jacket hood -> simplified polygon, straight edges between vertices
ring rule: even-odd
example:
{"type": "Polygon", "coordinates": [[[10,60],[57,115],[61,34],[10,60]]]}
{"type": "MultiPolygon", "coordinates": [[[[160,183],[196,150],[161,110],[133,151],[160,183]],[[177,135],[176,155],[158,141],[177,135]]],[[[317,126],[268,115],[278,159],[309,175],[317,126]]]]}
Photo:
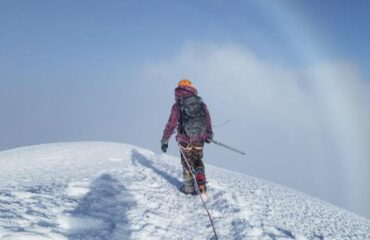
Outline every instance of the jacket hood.
{"type": "Polygon", "coordinates": [[[175,97],[176,101],[180,99],[178,98],[184,97],[193,96],[198,94],[196,89],[194,87],[190,86],[180,86],[175,89],[175,97]]]}

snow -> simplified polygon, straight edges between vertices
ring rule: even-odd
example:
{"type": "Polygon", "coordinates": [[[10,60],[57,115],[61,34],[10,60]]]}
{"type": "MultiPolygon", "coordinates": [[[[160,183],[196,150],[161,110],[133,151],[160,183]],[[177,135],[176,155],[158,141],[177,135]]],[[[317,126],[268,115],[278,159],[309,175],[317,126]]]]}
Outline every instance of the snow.
{"type": "MultiPolygon", "coordinates": [[[[186,196],[177,190],[181,185],[181,164],[178,158],[163,154],[157,154],[145,149],[125,144],[101,142],[78,142],[41,145],[21,148],[0,152],[0,239],[40,240],[45,239],[185,239],[214,239],[210,222],[198,196],[186,196]]],[[[216,229],[220,239],[295,239],[299,240],[314,239],[370,239],[370,220],[307,195],[279,185],[209,165],[205,157],[209,194],[206,203],[214,220],[216,229]]]]}

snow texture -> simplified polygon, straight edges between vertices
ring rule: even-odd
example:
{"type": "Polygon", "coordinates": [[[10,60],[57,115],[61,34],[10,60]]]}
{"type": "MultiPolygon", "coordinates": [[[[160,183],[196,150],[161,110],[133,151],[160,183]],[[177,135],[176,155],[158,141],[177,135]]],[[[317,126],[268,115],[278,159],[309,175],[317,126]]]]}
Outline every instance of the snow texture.
{"type": "MultiPolygon", "coordinates": [[[[214,239],[210,222],[198,196],[187,196],[177,191],[181,184],[181,166],[178,158],[167,155],[158,155],[148,150],[125,144],[98,142],[79,142],[41,145],[21,148],[0,152],[0,240],[83,239],[89,240],[100,239],[214,239]]],[[[259,179],[211,166],[206,163],[209,194],[207,205],[214,220],[219,239],[261,239],[272,240],[295,239],[299,240],[314,239],[370,239],[370,221],[355,214],[296,191],[259,179]]]]}

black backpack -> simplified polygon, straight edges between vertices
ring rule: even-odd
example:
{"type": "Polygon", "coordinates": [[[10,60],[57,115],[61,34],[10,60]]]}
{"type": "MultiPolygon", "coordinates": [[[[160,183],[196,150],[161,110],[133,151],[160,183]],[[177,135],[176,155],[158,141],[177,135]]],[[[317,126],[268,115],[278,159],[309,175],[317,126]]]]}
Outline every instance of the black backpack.
{"type": "Polygon", "coordinates": [[[200,96],[190,96],[188,97],[183,97],[179,99],[180,118],[179,123],[179,132],[188,136],[189,137],[195,137],[203,135],[206,129],[206,114],[204,104],[200,96]]]}

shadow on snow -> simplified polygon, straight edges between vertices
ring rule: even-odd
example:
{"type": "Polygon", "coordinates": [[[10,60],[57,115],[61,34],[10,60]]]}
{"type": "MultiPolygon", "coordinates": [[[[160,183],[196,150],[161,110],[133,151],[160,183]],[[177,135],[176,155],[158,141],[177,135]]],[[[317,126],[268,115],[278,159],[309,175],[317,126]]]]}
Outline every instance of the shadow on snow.
{"type": "Polygon", "coordinates": [[[108,174],[104,174],[92,181],[89,192],[80,200],[78,206],[72,211],[65,212],[68,216],[68,222],[69,228],[67,234],[66,234],[69,239],[123,239],[129,239],[131,234],[130,226],[126,214],[128,210],[136,205],[133,197],[119,181],[108,174]]]}
{"type": "Polygon", "coordinates": [[[172,185],[179,189],[183,184],[181,181],[165,172],[166,171],[161,170],[155,166],[154,165],[153,163],[142,154],[135,150],[132,150],[131,157],[134,165],[136,165],[137,162],[145,167],[152,169],[155,173],[162,177],[168,182],[172,185]]]}

